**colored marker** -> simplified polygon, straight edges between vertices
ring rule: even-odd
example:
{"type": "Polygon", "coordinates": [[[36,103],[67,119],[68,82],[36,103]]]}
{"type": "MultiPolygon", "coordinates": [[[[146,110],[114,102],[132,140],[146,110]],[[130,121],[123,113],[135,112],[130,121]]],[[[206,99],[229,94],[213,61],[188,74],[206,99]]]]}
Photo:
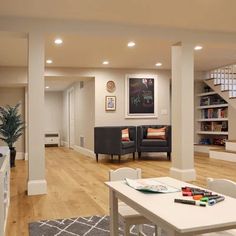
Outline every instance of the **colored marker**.
{"type": "Polygon", "coordinates": [[[199,200],[204,197],[203,196],[203,195],[194,195],[193,198],[195,200],[199,200]]]}
{"type": "Polygon", "coordinates": [[[221,196],[220,198],[215,199],[211,199],[208,201],[208,205],[212,206],[213,205],[217,203],[225,200],[225,197],[221,196]]]}
{"type": "Polygon", "coordinates": [[[200,201],[205,202],[207,202],[212,199],[217,199],[222,197],[223,196],[216,195],[212,196],[214,195],[207,197],[205,197],[201,198],[200,201]]]}
{"type": "Polygon", "coordinates": [[[195,205],[203,207],[206,207],[206,204],[202,202],[197,202],[193,200],[178,199],[174,199],[174,202],[179,203],[191,205],[195,205]]]}
{"type": "Polygon", "coordinates": [[[192,196],[192,192],[182,192],[182,195],[185,196],[192,196]]]}

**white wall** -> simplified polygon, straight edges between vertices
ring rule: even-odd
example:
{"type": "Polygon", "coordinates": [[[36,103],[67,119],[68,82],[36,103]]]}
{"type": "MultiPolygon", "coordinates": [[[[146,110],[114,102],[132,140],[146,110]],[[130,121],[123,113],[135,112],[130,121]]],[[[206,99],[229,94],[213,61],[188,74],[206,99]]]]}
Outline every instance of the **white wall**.
{"type": "MultiPolygon", "coordinates": [[[[24,116],[25,106],[25,92],[24,87],[12,88],[2,88],[1,86],[0,91],[0,106],[5,106],[7,105],[14,106],[18,103],[19,103],[20,101],[21,105],[19,108],[19,114],[21,114],[24,121],[25,114],[24,116]]],[[[18,152],[25,152],[25,148],[24,133],[23,134],[15,144],[17,153],[18,152]]],[[[0,146],[6,146],[6,144],[2,141],[0,139],[0,146]]],[[[1,76],[0,78],[1,80],[1,76]]]]}
{"type": "Polygon", "coordinates": [[[145,71],[133,70],[109,70],[96,73],[95,78],[95,126],[112,125],[131,125],[154,124],[170,124],[170,71],[165,71],[149,70],[145,71]],[[157,75],[158,88],[156,101],[158,110],[158,118],[143,118],[135,119],[125,118],[125,103],[127,102],[125,98],[125,81],[126,74],[138,74],[157,75]],[[116,111],[114,112],[105,111],[105,96],[112,95],[116,96],[117,102],[116,111]],[[106,84],[108,80],[112,80],[116,83],[116,88],[115,92],[111,93],[106,91],[106,84]],[[161,114],[161,110],[166,110],[168,114],[161,114]]]}
{"type": "Polygon", "coordinates": [[[94,136],[95,114],[95,84],[94,79],[88,81],[84,81],[84,85],[83,88],[80,88],[80,83],[76,83],[75,88],[75,99],[76,97],[75,104],[75,139],[76,145],[80,146],[80,137],[84,137],[84,148],[88,149],[93,150],[94,144],[94,136]]]}
{"type": "MultiPolygon", "coordinates": [[[[79,145],[80,136],[85,136],[85,148],[93,150],[93,132],[94,126],[119,125],[131,125],[154,124],[170,124],[170,71],[144,70],[105,69],[101,70],[89,69],[85,71],[72,71],[71,76],[79,75],[84,76],[94,77],[94,80],[85,81],[83,89],[79,89],[79,83],[73,85],[76,95],[75,103],[76,109],[75,108],[76,115],[75,119],[76,121],[76,128],[75,135],[76,145],[79,145]],[[158,89],[157,93],[158,111],[158,118],[126,119],[125,116],[125,78],[126,74],[154,74],[158,76],[158,89]],[[117,102],[116,111],[111,112],[105,111],[105,96],[110,95],[116,96],[117,102]],[[116,85],[116,90],[112,93],[107,92],[106,87],[106,82],[112,79],[116,85]],[[161,110],[166,110],[168,114],[161,114],[161,110]]],[[[68,108],[67,99],[67,93],[63,92],[63,132],[62,136],[64,141],[68,142],[67,131],[67,116],[66,116],[68,108]]],[[[61,71],[61,73],[68,76],[68,70],[61,71]]]]}
{"type": "Polygon", "coordinates": [[[45,128],[45,132],[50,131],[59,131],[61,135],[62,131],[62,123],[63,103],[63,96],[62,92],[45,92],[45,112],[44,116],[45,128]]]}

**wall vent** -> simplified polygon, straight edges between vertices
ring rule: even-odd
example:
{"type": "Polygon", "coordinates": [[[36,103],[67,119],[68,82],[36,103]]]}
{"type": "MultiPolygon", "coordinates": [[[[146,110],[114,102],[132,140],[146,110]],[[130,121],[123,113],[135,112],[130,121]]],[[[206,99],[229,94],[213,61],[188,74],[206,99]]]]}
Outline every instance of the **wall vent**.
{"type": "Polygon", "coordinates": [[[84,81],[80,81],[80,88],[81,90],[84,86],[84,81]]]}
{"type": "Polygon", "coordinates": [[[80,136],[80,147],[84,147],[84,136],[80,136]]]}

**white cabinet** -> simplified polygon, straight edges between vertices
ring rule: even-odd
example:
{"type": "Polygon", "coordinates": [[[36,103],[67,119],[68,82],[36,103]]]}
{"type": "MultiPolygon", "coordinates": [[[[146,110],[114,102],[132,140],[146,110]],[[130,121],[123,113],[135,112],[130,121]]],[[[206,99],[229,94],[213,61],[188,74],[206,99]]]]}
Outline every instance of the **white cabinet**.
{"type": "Polygon", "coordinates": [[[8,211],[10,203],[10,167],[9,152],[9,148],[7,147],[0,147],[0,153],[4,154],[3,155],[3,157],[0,157],[0,234],[1,236],[5,235],[5,232],[7,220],[8,211]]]}
{"type": "Polygon", "coordinates": [[[46,146],[55,145],[60,146],[60,136],[59,132],[46,132],[45,135],[45,144],[46,146]]]}

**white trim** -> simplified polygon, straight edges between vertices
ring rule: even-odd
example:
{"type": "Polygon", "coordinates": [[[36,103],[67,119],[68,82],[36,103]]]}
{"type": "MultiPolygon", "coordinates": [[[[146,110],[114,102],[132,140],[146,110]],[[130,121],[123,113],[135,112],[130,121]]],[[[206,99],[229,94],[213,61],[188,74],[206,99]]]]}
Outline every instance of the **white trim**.
{"type": "Polygon", "coordinates": [[[25,158],[25,153],[23,152],[16,152],[16,160],[24,160],[25,158]]]}
{"type": "Polygon", "coordinates": [[[28,153],[25,153],[25,157],[24,160],[27,161],[28,161],[29,157],[28,159],[28,153]]]}
{"type": "Polygon", "coordinates": [[[76,151],[86,156],[87,156],[91,157],[95,159],[95,153],[89,149],[86,149],[86,148],[75,145],[73,147],[75,151],[76,151]]]}
{"type": "Polygon", "coordinates": [[[141,119],[150,118],[158,118],[158,79],[157,75],[151,74],[127,74],[125,77],[125,118],[143,118],[141,119]],[[129,103],[128,105],[129,99],[128,100],[129,94],[129,88],[128,83],[130,78],[135,78],[140,79],[145,78],[150,79],[154,79],[154,113],[152,114],[144,114],[146,113],[140,114],[129,114],[129,103]]]}
{"type": "Polygon", "coordinates": [[[28,195],[36,195],[47,194],[47,184],[46,180],[29,180],[28,183],[28,195]]]}
{"type": "Polygon", "coordinates": [[[68,147],[69,149],[69,145],[67,141],[61,140],[61,146],[66,147],[68,147]]]}
{"type": "Polygon", "coordinates": [[[172,167],[170,169],[170,176],[177,179],[184,181],[191,181],[196,180],[196,173],[195,169],[179,169],[172,167]]]}

